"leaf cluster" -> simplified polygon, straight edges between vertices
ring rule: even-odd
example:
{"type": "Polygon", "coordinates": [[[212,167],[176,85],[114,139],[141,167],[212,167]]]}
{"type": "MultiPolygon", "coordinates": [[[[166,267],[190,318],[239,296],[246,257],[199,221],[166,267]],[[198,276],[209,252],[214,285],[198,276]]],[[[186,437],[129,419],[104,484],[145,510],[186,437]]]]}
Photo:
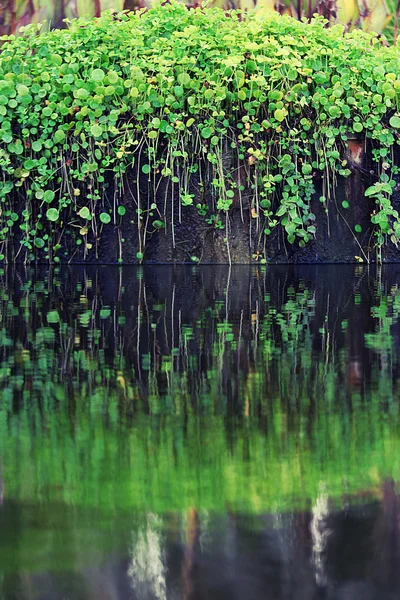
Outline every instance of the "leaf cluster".
{"type": "MultiPolygon", "coordinates": [[[[337,176],[348,176],[351,171],[345,154],[349,135],[368,138],[378,170],[391,178],[391,149],[398,143],[400,78],[399,48],[384,46],[375,35],[355,30],[347,34],[340,25],[328,29],[320,16],[308,23],[274,13],[262,18],[251,15],[243,20],[238,12],[216,9],[189,9],[176,2],[135,13],[104,13],[100,18],[72,20],[67,29],[41,33],[36,25],[27,26],[18,38],[4,36],[0,57],[0,257],[4,259],[8,242],[16,237],[28,262],[41,256],[52,262],[71,258],[81,245],[85,255],[99,245],[104,226],[119,228],[127,216],[124,186],[128,175],[137,185],[133,224],[137,227],[139,261],[144,257],[148,237],[165,228],[174,235],[174,223],[169,222],[165,201],[156,194],[161,182],[178,192],[177,210],[195,210],[195,204],[211,227],[224,228],[231,211],[238,207],[249,212],[260,248],[265,247],[265,237],[279,226],[285,229],[288,241],[303,246],[315,236],[317,224],[311,205],[317,179],[323,177],[325,192],[320,201],[328,202],[337,176]],[[210,185],[204,199],[193,201],[192,180],[200,191],[206,174],[210,185]],[[141,200],[142,179],[147,180],[147,198],[141,200]]],[[[374,220],[380,244],[389,229],[393,241],[397,242],[400,221],[396,210],[389,213],[390,228],[380,229],[381,220],[374,220]]]]}

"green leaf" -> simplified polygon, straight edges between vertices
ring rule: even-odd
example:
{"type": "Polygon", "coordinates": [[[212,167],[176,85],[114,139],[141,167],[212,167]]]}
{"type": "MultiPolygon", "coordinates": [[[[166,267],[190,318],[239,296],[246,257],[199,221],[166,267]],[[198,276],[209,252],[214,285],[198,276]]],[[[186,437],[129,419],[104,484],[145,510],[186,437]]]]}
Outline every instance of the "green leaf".
{"type": "Polygon", "coordinates": [[[118,207],[117,211],[120,216],[124,216],[126,213],[126,208],[123,206],[118,206],[118,207]]]}
{"type": "Polygon", "coordinates": [[[209,127],[206,127],[201,130],[201,136],[205,139],[207,139],[211,137],[214,131],[213,129],[209,127]]]}
{"type": "Polygon", "coordinates": [[[58,54],[52,54],[51,57],[51,61],[53,65],[57,66],[61,66],[63,61],[62,62],[62,57],[58,54]]]}
{"type": "Polygon", "coordinates": [[[98,68],[92,71],[91,77],[93,81],[98,82],[102,81],[103,80],[105,76],[105,72],[102,69],[98,68]]]}
{"type": "Polygon", "coordinates": [[[59,216],[59,211],[55,208],[49,208],[46,213],[46,216],[48,220],[54,222],[58,220],[59,216]]]}
{"type": "Polygon", "coordinates": [[[46,190],[44,193],[43,198],[46,203],[51,203],[54,199],[55,195],[54,191],[50,190],[46,190]]]}
{"type": "Polygon", "coordinates": [[[370,197],[381,194],[380,193],[380,190],[374,185],[367,188],[364,193],[365,197],[370,197]]]}
{"type": "Polygon", "coordinates": [[[29,93],[29,88],[25,85],[21,84],[17,86],[17,92],[19,96],[23,97],[28,95],[29,93]]]}
{"type": "Polygon", "coordinates": [[[56,145],[57,144],[61,142],[64,141],[65,137],[65,134],[63,130],[62,129],[58,129],[55,133],[53,138],[56,145]]]}
{"type": "Polygon", "coordinates": [[[178,81],[181,85],[182,86],[188,87],[190,85],[191,81],[191,77],[186,73],[180,73],[182,74],[178,75],[178,81]]]}
{"type": "Polygon", "coordinates": [[[88,207],[83,207],[79,210],[78,215],[82,218],[87,220],[91,220],[92,217],[90,211],[88,207]]]}
{"type": "Polygon", "coordinates": [[[114,84],[118,82],[119,77],[117,73],[116,72],[111,70],[111,71],[108,72],[107,77],[110,84],[114,84]]]}
{"type": "Polygon", "coordinates": [[[395,115],[391,117],[389,121],[390,126],[397,129],[398,128],[400,128],[400,117],[395,115]]]}
{"type": "Polygon", "coordinates": [[[48,312],[46,318],[47,318],[47,322],[51,324],[55,324],[59,322],[59,313],[55,310],[48,312]]]}
{"type": "Polygon", "coordinates": [[[155,220],[154,222],[153,220],[153,225],[156,229],[160,229],[165,228],[165,223],[163,221],[159,220],[155,220]]]}
{"type": "Polygon", "coordinates": [[[89,91],[84,88],[79,88],[76,92],[76,97],[80,99],[87,99],[89,95],[89,91]]]}
{"type": "Polygon", "coordinates": [[[100,126],[96,124],[95,124],[91,126],[90,131],[93,136],[94,137],[96,138],[101,136],[103,133],[103,128],[100,126]]]}
{"type": "Polygon", "coordinates": [[[105,224],[106,224],[110,223],[111,219],[111,216],[107,213],[104,212],[100,214],[100,221],[105,224]]]}
{"type": "Polygon", "coordinates": [[[274,117],[278,122],[282,122],[285,118],[287,113],[288,112],[282,109],[276,109],[274,112],[274,117]]]}
{"type": "Polygon", "coordinates": [[[148,164],[144,164],[142,167],[142,172],[145,174],[149,174],[150,172],[150,165],[148,164]]]}
{"type": "Polygon", "coordinates": [[[336,105],[332,105],[328,108],[328,112],[331,117],[335,118],[339,118],[341,115],[341,109],[336,105]]]}
{"type": "Polygon", "coordinates": [[[174,89],[175,94],[178,98],[183,96],[184,92],[184,88],[181,86],[175,86],[174,89]]]}

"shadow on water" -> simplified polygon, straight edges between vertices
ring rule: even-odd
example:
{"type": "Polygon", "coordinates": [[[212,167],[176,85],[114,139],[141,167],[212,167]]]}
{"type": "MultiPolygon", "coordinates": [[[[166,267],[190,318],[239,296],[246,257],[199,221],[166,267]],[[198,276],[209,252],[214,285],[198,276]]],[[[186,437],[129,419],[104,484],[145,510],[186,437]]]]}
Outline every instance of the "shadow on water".
{"type": "Polygon", "coordinates": [[[5,600],[168,599],[366,599],[397,598],[400,591],[400,495],[399,319],[400,311],[400,267],[393,266],[377,270],[360,267],[160,267],[114,267],[2,272],[0,279],[0,598],[5,600]]]}

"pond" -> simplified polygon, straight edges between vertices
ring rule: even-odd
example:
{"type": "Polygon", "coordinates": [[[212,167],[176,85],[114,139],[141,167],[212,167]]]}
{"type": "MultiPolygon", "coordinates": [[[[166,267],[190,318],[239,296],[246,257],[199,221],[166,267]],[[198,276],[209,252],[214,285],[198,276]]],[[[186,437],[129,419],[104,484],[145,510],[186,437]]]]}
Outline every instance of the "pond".
{"type": "Polygon", "coordinates": [[[263,267],[172,266],[5,269],[0,274],[0,599],[5,600],[299,599],[398,599],[400,582],[400,265],[377,269],[363,266],[263,267]]]}

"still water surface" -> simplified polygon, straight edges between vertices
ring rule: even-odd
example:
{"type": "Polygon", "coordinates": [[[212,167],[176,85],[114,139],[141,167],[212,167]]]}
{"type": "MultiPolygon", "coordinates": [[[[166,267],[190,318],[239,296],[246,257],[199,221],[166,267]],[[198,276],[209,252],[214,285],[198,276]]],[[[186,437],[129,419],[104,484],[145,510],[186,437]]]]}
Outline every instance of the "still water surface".
{"type": "Polygon", "coordinates": [[[390,266],[379,271],[362,267],[324,267],[292,268],[208,267],[64,268],[59,271],[11,269],[0,274],[0,600],[239,600],[395,599],[400,591],[400,267],[390,266]]]}

